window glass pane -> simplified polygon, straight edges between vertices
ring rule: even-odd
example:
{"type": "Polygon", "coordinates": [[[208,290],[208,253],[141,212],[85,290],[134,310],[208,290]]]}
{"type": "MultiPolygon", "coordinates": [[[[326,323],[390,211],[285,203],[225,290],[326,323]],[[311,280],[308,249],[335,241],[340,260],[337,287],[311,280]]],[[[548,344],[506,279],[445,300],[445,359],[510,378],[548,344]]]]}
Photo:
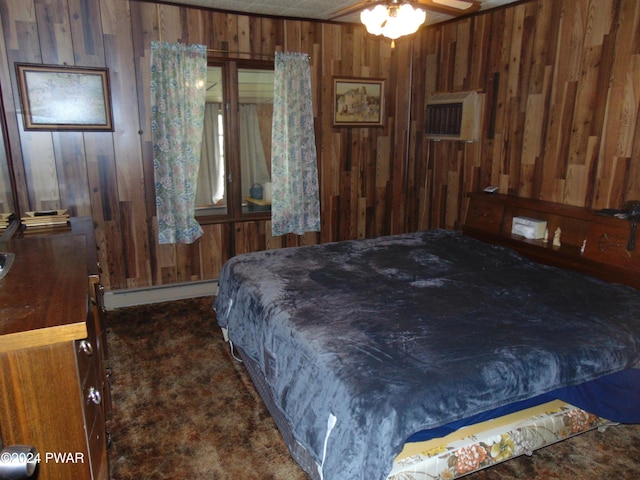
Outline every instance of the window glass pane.
{"type": "Polygon", "coordinates": [[[270,211],[271,193],[270,175],[271,169],[271,126],[273,110],[273,90],[274,74],[273,70],[240,68],[238,72],[240,156],[242,211],[246,213],[265,211],[270,211]]]}
{"type": "Polygon", "coordinates": [[[205,214],[209,215],[226,214],[227,210],[226,174],[224,144],[224,111],[222,66],[208,66],[207,71],[207,90],[201,159],[196,192],[196,208],[199,215],[205,214]]]}

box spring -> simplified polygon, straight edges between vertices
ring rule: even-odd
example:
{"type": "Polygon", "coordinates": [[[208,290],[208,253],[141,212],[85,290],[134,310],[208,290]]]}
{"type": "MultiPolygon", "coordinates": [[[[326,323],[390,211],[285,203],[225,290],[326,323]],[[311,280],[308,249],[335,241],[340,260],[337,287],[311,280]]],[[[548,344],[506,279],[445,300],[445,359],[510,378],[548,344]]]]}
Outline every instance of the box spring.
{"type": "MultiPolygon", "coordinates": [[[[556,400],[521,411],[459,429],[444,437],[407,444],[394,461],[388,480],[423,480],[427,478],[445,478],[454,479],[524,454],[531,455],[533,451],[595,428],[605,428],[612,423],[565,402],[556,400]]],[[[273,400],[273,396],[257,364],[239,348],[234,347],[242,360],[253,383],[274,420],[293,458],[312,480],[321,480],[317,465],[306,449],[295,440],[288,422],[273,400]]]]}

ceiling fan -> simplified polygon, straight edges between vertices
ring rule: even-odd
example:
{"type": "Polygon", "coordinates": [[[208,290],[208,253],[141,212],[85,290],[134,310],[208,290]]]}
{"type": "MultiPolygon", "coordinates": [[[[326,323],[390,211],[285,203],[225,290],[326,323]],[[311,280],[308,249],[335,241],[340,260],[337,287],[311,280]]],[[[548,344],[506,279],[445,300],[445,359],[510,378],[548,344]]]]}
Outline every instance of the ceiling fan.
{"type": "Polygon", "coordinates": [[[392,40],[392,47],[396,38],[416,32],[426,19],[426,10],[453,16],[469,14],[479,10],[481,6],[481,0],[363,0],[357,3],[334,12],[331,18],[333,20],[359,12],[361,21],[366,27],[368,32],[375,35],[382,35],[392,40]]]}

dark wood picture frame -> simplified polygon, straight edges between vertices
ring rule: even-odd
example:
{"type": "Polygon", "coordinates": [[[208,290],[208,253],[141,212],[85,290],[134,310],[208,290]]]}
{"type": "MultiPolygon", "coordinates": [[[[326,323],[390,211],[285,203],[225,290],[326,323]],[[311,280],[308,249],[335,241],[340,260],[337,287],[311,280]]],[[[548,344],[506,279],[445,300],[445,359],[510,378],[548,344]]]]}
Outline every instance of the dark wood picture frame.
{"type": "Polygon", "coordinates": [[[384,123],[385,89],[385,79],[338,77],[333,77],[333,127],[343,126],[354,127],[381,127],[384,123]]]}
{"type": "Polygon", "coordinates": [[[16,72],[22,108],[25,130],[113,131],[112,112],[108,69],[102,68],[16,63],[16,72]]]}

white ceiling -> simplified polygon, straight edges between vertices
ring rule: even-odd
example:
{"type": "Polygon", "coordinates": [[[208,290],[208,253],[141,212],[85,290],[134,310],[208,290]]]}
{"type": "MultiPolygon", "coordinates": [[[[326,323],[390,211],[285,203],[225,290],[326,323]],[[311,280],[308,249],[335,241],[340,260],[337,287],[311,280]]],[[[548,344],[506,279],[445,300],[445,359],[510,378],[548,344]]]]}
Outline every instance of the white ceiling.
{"type": "MultiPolygon", "coordinates": [[[[178,4],[210,8],[234,12],[263,15],[288,17],[308,19],[327,20],[331,19],[336,11],[361,2],[361,0],[169,0],[165,3],[178,4]]],[[[522,0],[481,0],[481,10],[487,10],[522,0]]],[[[449,20],[453,17],[448,15],[434,12],[428,12],[426,24],[430,25],[449,20]]],[[[337,21],[358,22],[358,14],[338,18],[337,21]]]]}

